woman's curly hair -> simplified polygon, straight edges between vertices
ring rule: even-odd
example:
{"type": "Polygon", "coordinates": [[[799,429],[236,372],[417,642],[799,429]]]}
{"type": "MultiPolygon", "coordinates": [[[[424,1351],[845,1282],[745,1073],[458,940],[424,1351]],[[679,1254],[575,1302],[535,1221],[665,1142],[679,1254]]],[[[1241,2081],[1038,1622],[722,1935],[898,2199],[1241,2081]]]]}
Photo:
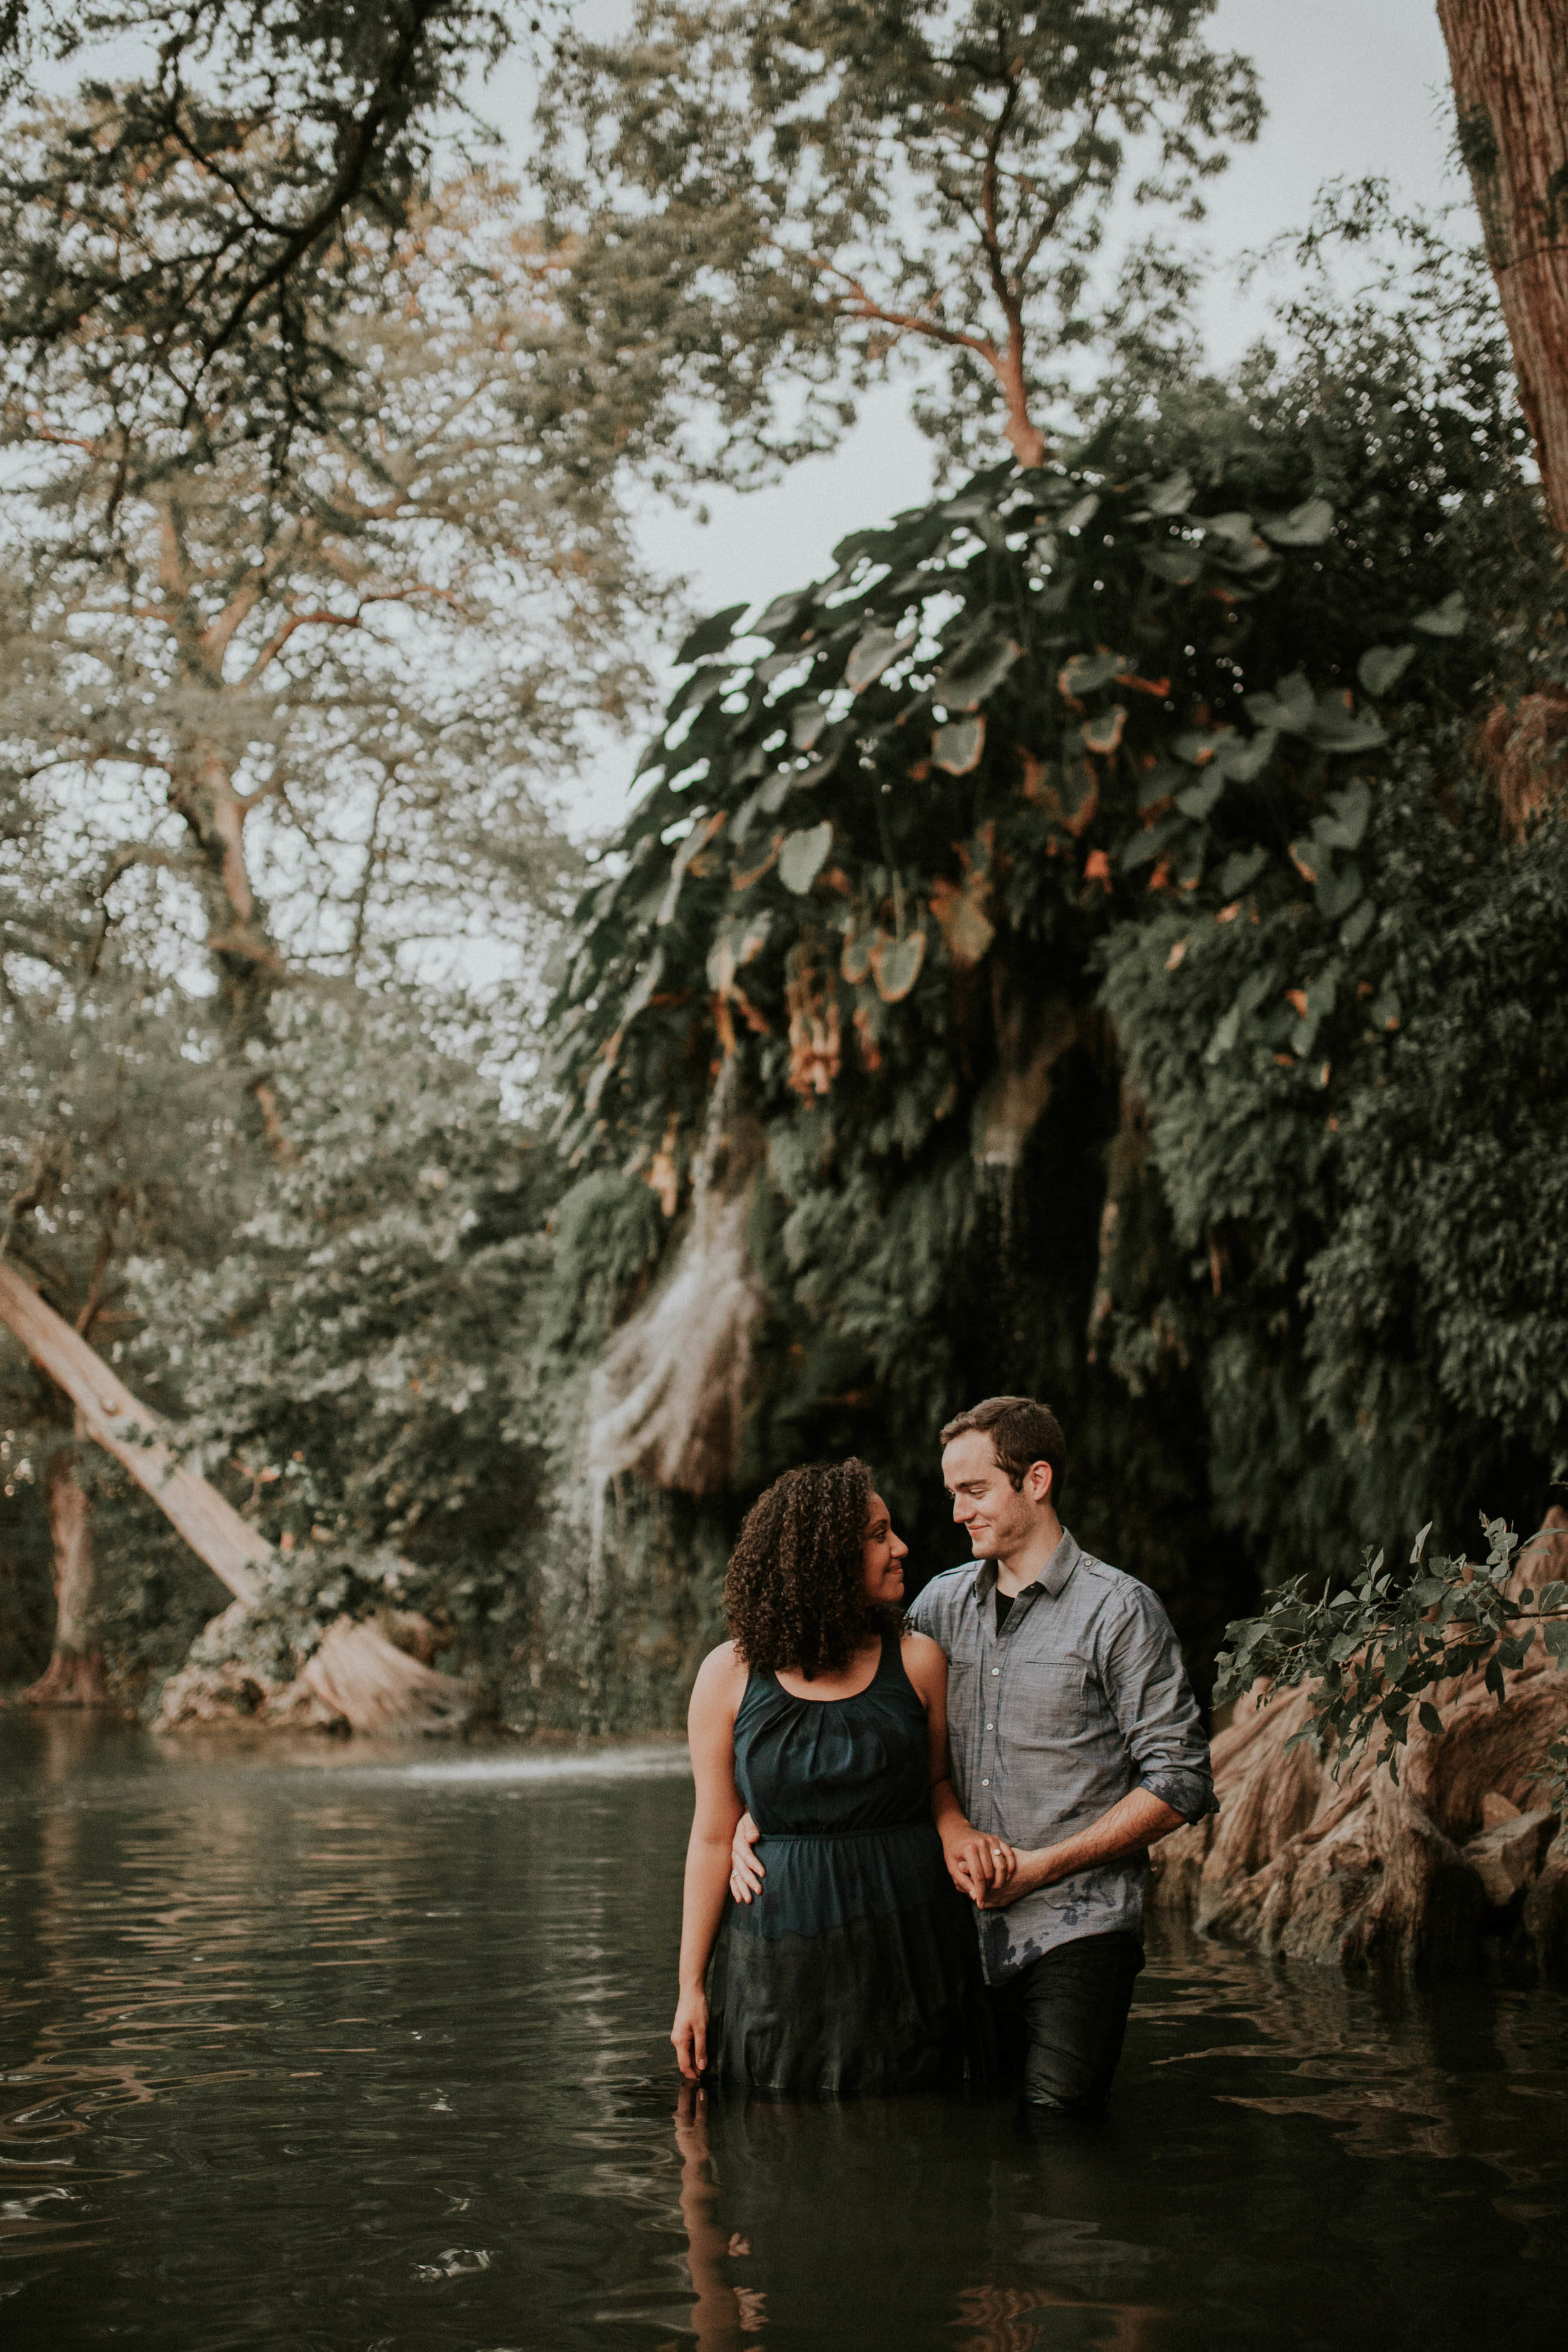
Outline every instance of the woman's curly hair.
{"type": "Polygon", "coordinates": [[[796,1669],[807,1679],[844,1671],[872,1632],[899,1622],[901,1613],[872,1605],[864,1591],[864,1547],[873,1488],[872,1472],[862,1460],[853,1457],[842,1463],[802,1465],[780,1475],[747,1514],[727,1568],[724,1592],[727,1622],[738,1654],[753,1669],[796,1669]]]}

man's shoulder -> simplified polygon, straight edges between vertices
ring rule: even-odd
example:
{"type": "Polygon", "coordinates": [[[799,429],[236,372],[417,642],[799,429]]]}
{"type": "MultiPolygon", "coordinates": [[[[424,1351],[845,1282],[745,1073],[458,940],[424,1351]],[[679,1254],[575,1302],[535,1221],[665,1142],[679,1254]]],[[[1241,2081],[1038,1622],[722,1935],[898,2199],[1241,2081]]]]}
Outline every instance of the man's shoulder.
{"type": "Polygon", "coordinates": [[[1167,1622],[1168,1614],[1158,1594],[1147,1584],[1079,1547],[1076,1568],[1078,1573],[1097,1588],[1115,1614],[1167,1622]]]}
{"type": "Polygon", "coordinates": [[[910,1606],[908,1621],[914,1631],[930,1631],[933,1624],[949,1621],[970,1593],[978,1564],[971,1561],[938,1573],[925,1583],[910,1606]]]}

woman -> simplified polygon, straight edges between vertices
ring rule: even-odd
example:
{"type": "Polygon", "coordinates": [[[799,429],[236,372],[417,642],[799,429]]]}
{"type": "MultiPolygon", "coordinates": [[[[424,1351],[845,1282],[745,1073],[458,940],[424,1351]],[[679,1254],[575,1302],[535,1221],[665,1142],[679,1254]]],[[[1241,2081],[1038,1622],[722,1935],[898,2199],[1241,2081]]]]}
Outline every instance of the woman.
{"type": "Polygon", "coordinates": [[[949,1872],[978,1884],[1003,1885],[1016,1865],[1010,1848],[975,1833],[963,1815],[947,1773],[944,1654],[929,1637],[900,1633],[906,1550],[861,1461],[786,1472],[758,1501],[745,1521],[725,1579],[726,1614],[732,1636],[702,1663],[688,1719],[697,1796],[686,1870],[679,2004],[671,2036],[683,2074],[775,2093],[885,2093],[931,2088],[979,2071],[985,2033],[975,1937],[949,1872]],[[768,1876],[762,1896],[746,1907],[728,1902],[731,1839],[744,1807],[757,1822],[768,1876]]]}

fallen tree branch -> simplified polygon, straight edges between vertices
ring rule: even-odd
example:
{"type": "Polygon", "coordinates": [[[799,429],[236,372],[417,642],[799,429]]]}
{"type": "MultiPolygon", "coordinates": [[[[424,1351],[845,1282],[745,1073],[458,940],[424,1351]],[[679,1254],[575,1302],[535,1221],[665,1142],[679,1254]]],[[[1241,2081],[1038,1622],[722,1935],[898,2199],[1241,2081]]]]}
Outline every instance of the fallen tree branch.
{"type": "MultiPolygon", "coordinates": [[[[160,1417],[142,1405],[89,1345],[43,1298],[16,1263],[0,1256],[0,1318],[43,1371],[63,1390],[77,1408],[83,1431],[119,1461],[247,1612],[264,1600],[264,1574],[275,1562],[273,1549],[211,1485],[176,1460],[160,1417]]],[[[449,1730],[466,1717],[468,1703],[461,1684],[410,1657],[375,1627],[342,1617],[331,1625],[298,1678],[330,1714],[360,1732],[398,1733],[449,1730]]],[[[183,1714],[165,1706],[164,1722],[178,1722],[183,1714]]],[[[193,1705],[184,1719],[202,1719],[193,1705]]]]}

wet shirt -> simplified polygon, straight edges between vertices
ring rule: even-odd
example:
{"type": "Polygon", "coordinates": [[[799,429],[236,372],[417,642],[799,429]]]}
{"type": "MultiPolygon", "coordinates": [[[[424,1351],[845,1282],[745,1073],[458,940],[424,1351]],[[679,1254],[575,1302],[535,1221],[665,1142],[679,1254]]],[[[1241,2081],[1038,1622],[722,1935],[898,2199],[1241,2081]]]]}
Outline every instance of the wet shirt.
{"type": "MultiPolygon", "coordinates": [[[[910,1608],[910,1625],[939,1642],[949,1661],[947,1706],[953,1781],[961,1803],[973,1824],[1026,1850],[1051,1845],[1089,1827],[1131,1790],[1143,1786],[1190,1822],[1215,1810],[1206,1742],[1171,1622],[1152,1590],[1083,1551],[1066,1531],[1042,1573],[1001,1613],[995,1609],[995,1563],[967,1564],[931,1580],[910,1608]]],[[[1141,1852],[1037,1890],[1000,1912],[976,1914],[987,1980],[1000,1982],[1058,1945],[1086,1936],[1141,1928],[1148,1864],[1141,1852]]]]}

